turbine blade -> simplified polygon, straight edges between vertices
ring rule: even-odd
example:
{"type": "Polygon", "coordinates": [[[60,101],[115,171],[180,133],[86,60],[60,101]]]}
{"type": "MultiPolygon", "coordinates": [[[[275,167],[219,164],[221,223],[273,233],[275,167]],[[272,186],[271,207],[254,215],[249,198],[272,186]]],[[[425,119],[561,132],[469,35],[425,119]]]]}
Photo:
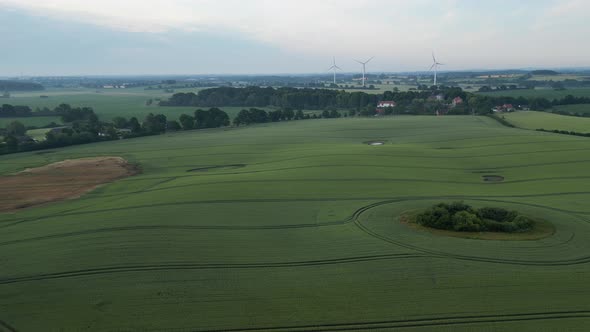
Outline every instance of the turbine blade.
{"type": "Polygon", "coordinates": [[[354,59],[352,59],[360,64],[364,64],[364,63],[358,60],[354,59]]]}
{"type": "Polygon", "coordinates": [[[337,66],[332,66],[337,69],[342,70],[341,68],[337,66]]]}
{"type": "Polygon", "coordinates": [[[372,57],[368,59],[365,63],[365,64],[371,61],[374,57],[373,55],[372,57]]]}
{"type": "Polygon", "coordinates": [[[434,53],[435,52],[432,52],[432,56],[433,62],[437,63],[436,62],[436,59],[434,53]]]}
{"type": "Polygon", "coordinates": [[[438,62],[435,64],[440,65],[445,65],[442,63],[438,63],[438,62]]]}
{"type": "Polygon", "coordinates": [[[430,68],[429,71],[433,71],[432,70],[436,65],[437,64],[433,64],[430,68]]]}

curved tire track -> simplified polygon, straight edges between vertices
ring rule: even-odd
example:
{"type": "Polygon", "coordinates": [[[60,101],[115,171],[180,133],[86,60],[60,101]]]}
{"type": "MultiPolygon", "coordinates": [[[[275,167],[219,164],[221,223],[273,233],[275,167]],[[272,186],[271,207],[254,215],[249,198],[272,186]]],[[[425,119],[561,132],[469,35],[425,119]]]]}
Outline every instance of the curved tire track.
{"type": "Polygon", "coordinates": [[[498,315],[471,315],[457,316],[437,317],[421,319],[395,320],[387,320],[379,321],[321,324],[300,325],[265,327],[236,328],[216,329],[194,329],[195,331],[206,332],[219,332],[223,331],[228,332],[265,331],[277,332],[286,331],[351,331],[385,329],[403,329],[425,327],[433,327],[454,326],[471,324],[494,323],[506,323],[524,321],[553,320],[568,319],[590,318],[590,311],[584,310],[577,311],[567,311],[545,312],[525,313],[498,315]]]}
{"type": "Polygon", "coordinates": [[[429,256],[421,254],[407,253],[401,254],[392,254],[361,256],[356,257],[332,259],[303,261],[267,263],[237,263],[233,264],[215,263],[204,264],[188,263],[118,266],[105,267],[50,273],[38,274],[0,279],[0,284],[8,284],[32,281],[40,281],[45,280],[109,274],[131,272],[183,270],[228,269],[280,268],[285,268],[315,266],[342,264],[361,262],[385,260],[422,258],[428,258],[429,256]]]}
{"type": "MultiPolygon", "coordinates": [[[[379,206],[398,202],[394,201],[383,201],[367,206],[365,210],[360,209],[354,216],[354,224],[361,230],[370,236],[389,243],[408,249],[414,250],[429,255],[454,259],[479,262],[516,265],[537,266],[560,266],[586,264],[590,262],[590,255],[572,259],[554,260],[532,260],[504,259],[478,256],[453,254],[452,253],[428,249],[403,242],[391,238],[377,233],[371,230],[367,227],[359,220],[360,215],[370,209],[379,206]]],[[[473,198],[468,199],[479,201],[491,201],[525,205],[539,207],[551,210],[557,210],[552,208],[546,207],[539,205],[514,202],[509,202],[498,200],[481,199],[473,198]]],[[[444,199],[446,197],[440,197],[444,199]]],[[[589,221],[584,219],[588,223],[589,221]]],[[[578,216],[573,216],[579,218],[578,216]]]]}

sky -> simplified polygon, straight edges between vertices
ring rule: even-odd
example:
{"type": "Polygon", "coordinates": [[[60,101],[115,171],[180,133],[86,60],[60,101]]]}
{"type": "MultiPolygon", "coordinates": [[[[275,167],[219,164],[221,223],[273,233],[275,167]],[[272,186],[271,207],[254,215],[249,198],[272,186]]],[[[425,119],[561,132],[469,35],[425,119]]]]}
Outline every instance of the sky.
{"type": "Polygon", "coordinates": [[[376,56],[367,66],[368,72],[421,71],[430,68],[433,51],[445,70],[590,67],[590,44],[586,41],[590,31],[590,0],[404,0],[84,0],[0,0],[0,35],[2,39],[0,57],[0,76],[76,75],[260,74],[315,73],[326,72],[335,56],[338,66],[346,72],[356,72],[362,68],[353,59],[364,60],[376,56]]]}

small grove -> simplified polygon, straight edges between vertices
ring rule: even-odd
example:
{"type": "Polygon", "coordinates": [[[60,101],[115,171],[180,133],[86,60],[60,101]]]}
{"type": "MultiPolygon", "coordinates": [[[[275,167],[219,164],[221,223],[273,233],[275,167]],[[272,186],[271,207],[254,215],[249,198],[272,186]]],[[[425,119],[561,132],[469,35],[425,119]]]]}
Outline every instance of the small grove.
{"type": "Polygon", "coordinates": [[[445,203],[440,203],[435,205],[416,216],[416,223],[423,226],[437,229],[461,232],[501,232],[510,233],[523,232],[533,229],[534,222],[516,211],[511,211],[496,207],[485,207],[476,209],[462,202],[453,202],[449,204],[445,203]]]}

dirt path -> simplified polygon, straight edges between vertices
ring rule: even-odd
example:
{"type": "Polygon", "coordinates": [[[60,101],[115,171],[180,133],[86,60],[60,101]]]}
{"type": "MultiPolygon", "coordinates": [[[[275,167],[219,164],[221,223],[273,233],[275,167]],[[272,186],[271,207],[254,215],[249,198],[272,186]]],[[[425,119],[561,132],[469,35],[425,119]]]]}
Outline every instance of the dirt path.
{"type": "Polygon", "coordinates": [[[137,174],[139,169],[122,158],[118,157],[96,157],[61,161],[40,167],[28,169],[12,175],[0,176],[0,212],[10,212],[25,208],[56,201],[80,197],[81,195],[94,189],[101,185],[119,179],[137,174]]]}

